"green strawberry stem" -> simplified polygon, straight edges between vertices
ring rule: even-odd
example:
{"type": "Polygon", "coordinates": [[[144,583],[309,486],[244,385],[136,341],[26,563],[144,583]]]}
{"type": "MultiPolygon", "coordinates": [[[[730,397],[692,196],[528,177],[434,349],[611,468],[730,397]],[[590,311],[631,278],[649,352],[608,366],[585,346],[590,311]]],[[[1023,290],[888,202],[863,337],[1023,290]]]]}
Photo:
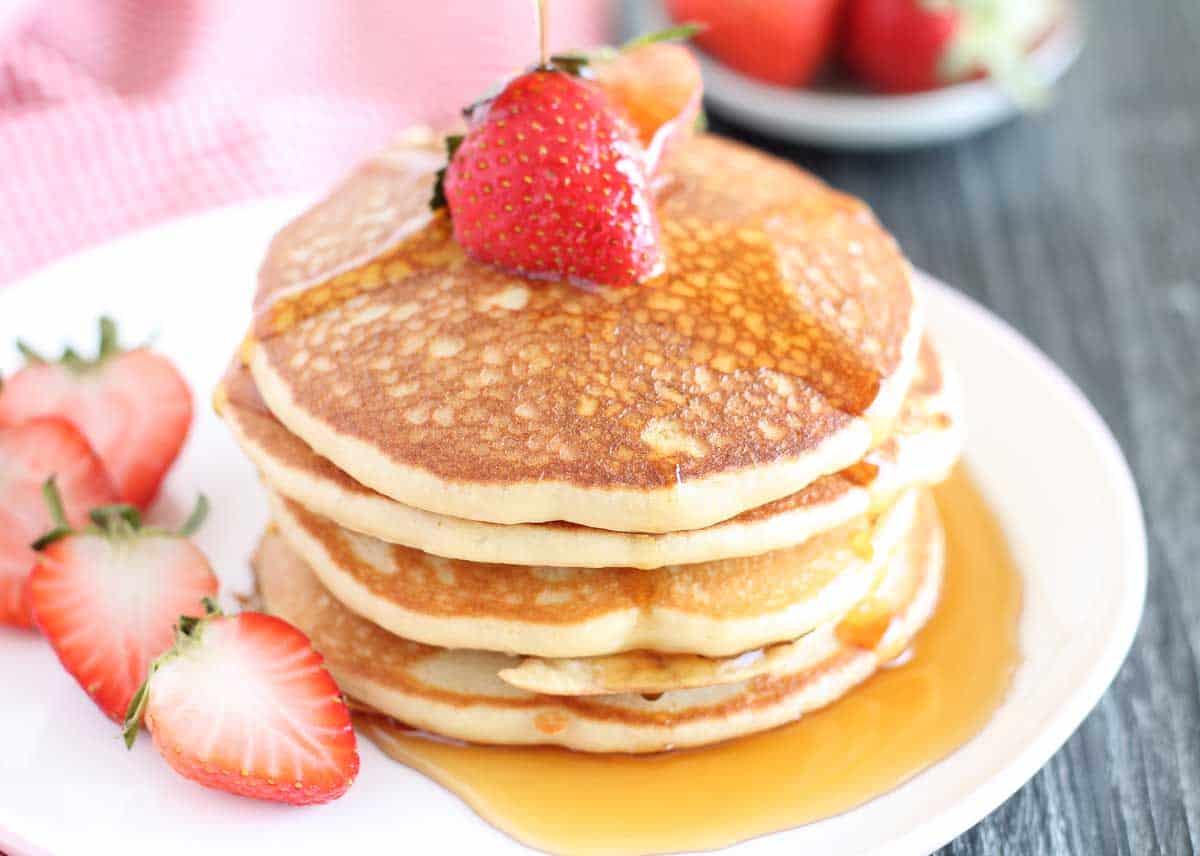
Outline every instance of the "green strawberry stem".
{"type": "Polygon", "coordinates": [[[149,697],[149,685],[152,676],[164,662],[184,652],[190,646],[199,642],[201,626],[211,617],[225,615],[213,598],[206,597],[201,600],[206,614],[201,617],[184,615],[180,617],[175,627],[175,641],[173,646],[154,660],[151,664],[147,676],[130,700],[122,726],[122,735],[127,749],[132,749],[137,737],[149,697]]]}
{"type": "MultiPolygon", "coordinates": [[[[139,731],[148,698],[149,677],[139,687],[131,699],[122,727],[122,735],[127,749],[132,749],[139,731]]],[[[152,674],[156,664],[151,665],[152,674]]]]}
{"type": "Polygon", "coordinates": [[[204,494],[198,494],[196,502],[191,513],[176,533],[181,537],[189,537],[199,530],[206,519],[210,509],[209,502],[204,494]]]}
{"type": "Polygon", "coordinates": [[[97,360],[101,361],[119,351],[118,331],[115,321],[109,317],[103,315],[99,320],[100,339],[97,360]]]}
{"type": "Polygon", "coordinates": [[[42,364],[49,362],[47,359],[22,340],[18,339],[15,346],[27,365],[42,364]]]}
{"type": "Polygon", "coordinates": [[[182,525],[174,531],[159,527],[145,527],[139,509],[129,504],[117,504],[102,506],[91,509],[88,516],[92,525],[81,530],[74,529],[67,520],[61,496],[54,477],[52,476],[43,484],[42,493],[53,524],[52,529],[32,543],[32,549],[40,551],[67,536],[79,534],[99,535],[110,538],[144,535],[188,538],[198,530],[208,515],[210,504],[205,495],[199,493],[194,507],[182,525]]]}
{"type": "Polygon", "coordinates": [[[142,520],[140,512],[137,508],[131,505],[123,503],[97,507],[89,511],[89,518],[99,532],[110,537],[119,536],[131,536],[142,532],[142,520]]]}
{"type": "MultiPolygon", "coordinates": [[[[93,359],[83,358],[73,347],[67,346],[56,362],[76,372],[85,372],[99,367],[111,357],[124,352],[119,343],[118,329],[114,319],[103,315],[99,320],[99,342],[96,355],[93,359]]],[[[28,365],[43,364],[52,362],[21,339],[16,342],[16,348],[28,365]]]]}
{"type": "Polygon", "coordinates": [[[687,41],[706,29],[706,25],[700,22],[687,22],[657,31],[643,34],[633,38],[622,45],[620,51],[625,52],[649,44],[665,42],[680,42],[687,41]]]}
{"type": "Polygon", "coordinates": [[[449,210],[448,202],[445,195],[444,185],[446,170],[450,162],[454,157],[464,138],[460,133],[446,136],[445,143],[447,154],[446,165],[437,171],[435,182],[430,202],[431,209],[435,211],[442,208],[449,210]]]}
{"type": "Polygon", "coordinates": [[[53,526],[50,530],[31,544],[31,549],[38,552],[56,541],[75,532],[67,520],[61,496],[56,484],[55,476],[51,476],[43,483],[42,492],[53,526]]]}
{"type": "Polygon", "coordinates": [[[607,45],[585,50],[579,50],[551,55],[547,67],[580,76],[585,68],[594,63],[614,59],[620,54],[649,44],[686,41],[707,28],[703,23],[690,22],[637,36],[617,48],[607,45]]]}

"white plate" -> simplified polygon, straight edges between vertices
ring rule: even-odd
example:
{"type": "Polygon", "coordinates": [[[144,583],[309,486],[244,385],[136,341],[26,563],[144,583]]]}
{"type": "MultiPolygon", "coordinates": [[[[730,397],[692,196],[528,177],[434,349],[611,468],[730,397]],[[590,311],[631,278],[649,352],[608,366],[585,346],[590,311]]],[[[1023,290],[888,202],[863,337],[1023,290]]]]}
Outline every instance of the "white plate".
{"type": "MultiPolygon", "coordinates": [[[[1020,635],[1025,656],[1010,696],[983,732],[947,759],[891,793],[845,815],[741,845],[744,853],[924,854],[971,827],[1031,777],[1077,727],[1108,685],[1128,650],[1140,615],[1146,578],[1145,545],[1139,502],[1125,462],[1105,425],[1073,385],[1035,348],[983,309],[944,286],[928,285],[932,325],[966,378],[970,425],[969,464],[1006,525],[1027,588],[1020,635]]],[[[200,788],[171,773],[145,738],[126,753],[114,726],[100,715],[36,635],[4,629],[0,637],[0,849],[10,854],[204,854],[269,850],[302,856],[344,852],[525,852],[440,787],[384,757],[364,739],[361,776],[346,798],[325,807],[296,809],[247,801],[200,788]]],[[[267,514],[253,472],[205,403],[245,328],[256,269],[268,238],[299,205],[294,199],[236,207],[167,225],[72,258],[0,292],[0,343],[21,335],[40,348],[91,341],[95,316],[106,311],[122,321],[127,342],[158,332],[158,347],[177,361],[196,391],[198,417],[184,455],[167,482],[165,502],[183,510],[201,490],[213,500],[213,516],[198,537],[228,587],[246,586],[248,556],[267,514]]]]}
{"type": "MultiPolygon", "coordinates": [[[[902,149],[936,144],[977,134],[1017,116],[1020,111],[1008,96],[988,80],[969,81],[929,92],[906,95],[878,95],[854,92],[836,92],[782,87],[758,81],[735,71],[697,49],[703,72],[706,98],[717,113],[769,135],[825,147],[858,150],[902,149]]],[[[1030,56],[1030,68],[1037,79],[1049,88],[1066,72],[1082,50],[1082,29],[1077,13],[1071,13],[1030,56]]],[[[635,20],[629,30],[650,33],[669,21],[658,3],[652,3],[639,10],[646,20],[635,20]]]]}

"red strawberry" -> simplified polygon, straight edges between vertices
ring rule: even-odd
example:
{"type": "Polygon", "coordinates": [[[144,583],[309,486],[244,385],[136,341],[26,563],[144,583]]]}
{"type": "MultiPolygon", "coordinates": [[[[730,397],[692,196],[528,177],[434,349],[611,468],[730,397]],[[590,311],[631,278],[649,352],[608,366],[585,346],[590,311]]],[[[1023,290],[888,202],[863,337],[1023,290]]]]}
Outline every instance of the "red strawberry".
{"type": "Polygon", "coordinates": [[[945,84],[943,61],[961,24],[960,11],[950,6],[927,8],[918,0],[868,0],[868,2],[852,2],[848,20],[845,58],[852,71],[865,82],[884,92],[903,93],[932,89],[945,84]]]}
{"type": "Polygon", "coordinates": [[[172,625],[181,613],[201,611],[203,599],[217,593],[217,582],[204,554],[186,538],[201,523],[207,507],[202,496],[188,522],[178,532],[142,526],[138,510],[128,505],[106,506],[91,511],[92,526],[81,530],[72,529],[64,518],[54,481],[46,485],[47,503],[57,527],[36,543],[41,556],[30,578],[29,590],[35,620],[64,666],[109,717],[121,722],[132,697],[143,680],[150,662],[172,644],[172,625]]]}
{"type": "Polygon", "coordinates": [[[561,70],[538,69],[513,79],[496,98],[472,109],[469,130],[453,154],[444,175],[444,193],[452,215],[455,238],[476,260],[528,276],[610,285],[630,285],[654,275],[661,267],[657,222],[647,187],[646,160],[635,131],[614,109],[599,86],[561,70]]]}
{"type": "Polygon", "coordinates": [[[39,557],[30,545],[50,528],[53,522],[40,492],[47,479],[55,477],[60,487],[67,521],[77,525],[85,523],[90,509],[116,501],[117,494],[102,463],[76,428],[64,419],[48,417],[32,420],[16,427],[0,428],[0,622],[32,627],[33,622],[28,600],[27,581],[39,557]]]}
{"type": "Polygon", "coordinates": [[[20,346],[29,364],[8,380],[0,394],[0,426],[17,424],[34,417],[52,415],[68,419],[82,432],[107,466],[123,500],[145,509],[152,501],[165,474],[177,456],[186,437],[192,416],[191,396],[186,383],[168,360],[143,348],[125,351],[118,346],[115,324],[106,318],[100,320],[100,349],[95,360],[86,360],[68,348],[58,362],[50,363],[26,347],[20,346]]]}
{"type": "Polygon", "coordinates": [[[868,84],[886,93],[907,93],[925,91],[986,73],[990,74],[1016,98],[1026,102],[1036,101],[1042,93],[1023,62],[1025,53],[1047,32],[1054,19],[1052,3],[1014,2],[995,4],[968,3],[961,0],[849,0],[844,54],[851,71],[868,84]]]}
{"type": "Polygon", "coordinates": [[[294,804],[329,802],[345,793],[358,772],[359,762],[349,711],[334,682],[305,635],[282,619],[258,613],[243,613],[236,616],[211,615],[203,619],[181,618],[174,648],[154,662],[148,679],[130,707],[125,726],[126,743],[131,746],[143,715],[158,750],[176,772],[203,785],[239,795],[294,804]]]}
{"type": "Polygon", "coordinates": [[[832,53],[844,0],[669,0],[668,7],[674,19],[694,21],[707,26],[696,37],[698,44],[729,67],[757,79],[784,86],[803,86],[810,82],[832,53]]]}
{"type": "Polygon", "coordinates": [[[682,45],[658,42],[646,42],[629,45],[611,60],[595,62],[592,67],[596,82],[604,89],[610,100],[636,128],[641,142],[647,153],[648,169],[651,173],[671,146],[691,133],[700,109],[703,85],[699,65],[690,51],[682,45]]]}

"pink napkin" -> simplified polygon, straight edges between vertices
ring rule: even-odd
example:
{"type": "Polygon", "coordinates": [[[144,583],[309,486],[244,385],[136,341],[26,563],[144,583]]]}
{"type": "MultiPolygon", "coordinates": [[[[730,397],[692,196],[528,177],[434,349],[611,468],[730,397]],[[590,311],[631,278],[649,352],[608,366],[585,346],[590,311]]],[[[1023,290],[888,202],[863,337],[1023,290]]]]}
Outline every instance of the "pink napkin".
{"type": "MultiPolygon", "coordinates": [[[[533,0],[356,0],[352,3],[302,0],[49,0],[38,2],[0,34],[0,284],[61,255],[163,219],[271,193],[320,188],[410,123],[447,120],[497,79],[536,58],[533,0]]],[[[607,0],[553,0],[550,41],[557,49],[605,42],[613,5],[607,0]]]]}

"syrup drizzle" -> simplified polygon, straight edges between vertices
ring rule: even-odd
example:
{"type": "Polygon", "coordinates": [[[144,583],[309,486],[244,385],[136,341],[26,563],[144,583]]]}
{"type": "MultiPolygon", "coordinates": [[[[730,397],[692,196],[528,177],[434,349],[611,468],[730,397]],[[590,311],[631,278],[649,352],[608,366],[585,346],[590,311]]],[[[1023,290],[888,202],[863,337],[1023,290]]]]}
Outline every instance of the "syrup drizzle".
{"type": "Polygon", "coordinates": [[[839,814],[891,790],[951,753],[981,730],[1003,700],[1019,661],[1018,628],[1022,584],[998,523],[962,467],[934,493],[947,530],[947,577],[940,608],[909,650],[843,699],[790,725],[707,748],[647,756],[591,755],[552,748],[479,746],[431,739],[373,715],[358,718],[359,728],[393,758],[430,776],[467,802],[486,820],[526,844],[556,854],[656,853],[712,849],[839,814]]]}

